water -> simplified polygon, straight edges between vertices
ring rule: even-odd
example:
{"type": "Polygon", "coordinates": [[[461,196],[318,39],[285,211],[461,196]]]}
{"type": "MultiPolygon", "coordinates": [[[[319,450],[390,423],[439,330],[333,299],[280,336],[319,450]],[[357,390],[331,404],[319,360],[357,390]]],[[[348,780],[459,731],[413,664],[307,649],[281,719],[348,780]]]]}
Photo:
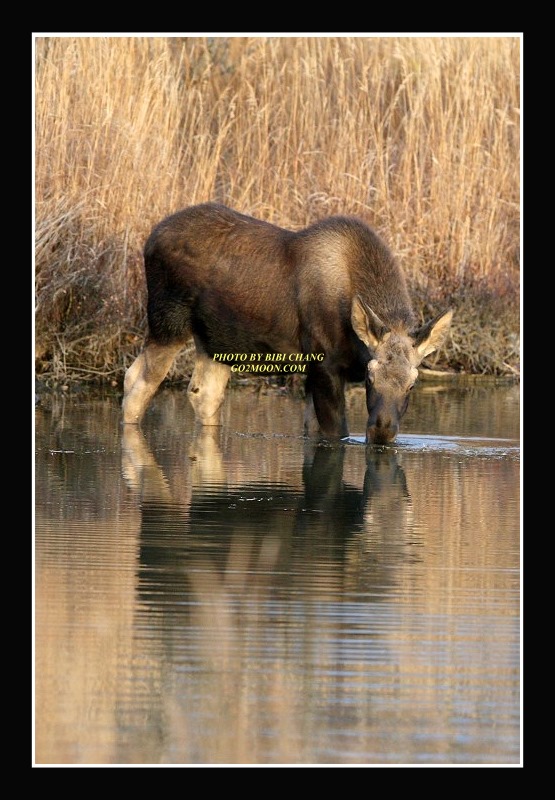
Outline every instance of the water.
{"type": "Polygon", "coordinates": [[[222,428],[196,431],[185,393],[165,390],[154,399],[141,431],[120,424],[119,398],[43,399],[36,412],[35,527],[35,764],[40,765],[116,764],[187,765],[519,765],[521,761],[520,680],[520,505],[519,386],[476,384],[421,385],[415,392],[398,441],[392,447],[366,448],[361,433],[365,426],[363,393],[354,389],[349,398],[350,439],[337,446],[318,446],[302,437],[303,403],[276,391],[267,394],[248,388],[228,392],[222,428]]]}

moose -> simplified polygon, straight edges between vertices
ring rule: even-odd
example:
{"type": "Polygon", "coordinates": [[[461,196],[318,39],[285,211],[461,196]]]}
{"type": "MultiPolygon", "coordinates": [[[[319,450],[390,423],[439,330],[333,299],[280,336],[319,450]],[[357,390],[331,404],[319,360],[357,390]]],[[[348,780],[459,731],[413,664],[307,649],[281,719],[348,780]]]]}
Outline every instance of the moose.
{"type": "Polygon", "coordinates": [[[145,243],[144,256],[147,290],[148,333],[143,350],[127,370],[124,378],[123,423],[138,424],[178,353],[193,338],[197,358],[187,390],[197,421],[206,426],[220,424],[220,410],[231,371],[241,356],[266,359],[281,353],[283,358],[306,359],[304,433],[334,440],[348,436],[344,389],[347,382],[365,382],[367,412],[366,443],[384,445],[394,441],[422,360],[443,345],[451,322],[451,309],[418,327],[402,270],[383,240],[358,217],[336,215],[321,220],[295,232],[246,215],[217,203],[210,202],[188,207],[163,219],[153,230],[145,243]]]}

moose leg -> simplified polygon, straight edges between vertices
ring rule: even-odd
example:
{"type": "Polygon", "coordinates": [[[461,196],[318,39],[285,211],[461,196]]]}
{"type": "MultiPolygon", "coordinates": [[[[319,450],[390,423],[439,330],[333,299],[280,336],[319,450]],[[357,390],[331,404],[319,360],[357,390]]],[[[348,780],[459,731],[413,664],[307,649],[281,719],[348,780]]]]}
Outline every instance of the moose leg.
{"type": "MultiPolygon", "coordinates": [[[[340,376],[319,367],[313,369],[308,377],[306,390],[308,398],[312,398],[315,414],[319,424],[320,432],[323,436],[334,438],[340,438],[348,435],[348,428],[345,409],[344,381],[340,376]]],[[[305,430],[307,425],[308,412],[305,416],[305,430]]],[[[311,411],[308,406],[307,411],[311,411]]]]}
{"type": "Polygon", "coordinates": [[[225,390],[231,373],[230,366],[214,361],[197,346],[197,359],[187,391],[189,399],[193,407],[197,420],[203,425],[220,425],[220,410],[224,397],[225,390]]]}
{"type": "Polygon", "coordinates": [[[153,503],[172,503],[172,495],[167,481],[162,470],[153,456],[139,427],[135,425],[126,425],[123,430],[122,443],[122,471],[127,484],[132,491],[140,496],[141,500],[153,503]]]}
{"type": "Polygon", "coordinates": [[[315,410],[313,396],[307,393],[304,416],[304,431],[307,436],[315,436],[320,430],[318,421],[315,410]]]}
{"type": "Polygon", "coordinates": [[[123,417],[123,422],[127,424],[139,424],[147,407],[170,368],[178,352],[183,348],[183,344],[160,345],[153,342],[146,346],[126,372],[124,382],[123,417]]]}

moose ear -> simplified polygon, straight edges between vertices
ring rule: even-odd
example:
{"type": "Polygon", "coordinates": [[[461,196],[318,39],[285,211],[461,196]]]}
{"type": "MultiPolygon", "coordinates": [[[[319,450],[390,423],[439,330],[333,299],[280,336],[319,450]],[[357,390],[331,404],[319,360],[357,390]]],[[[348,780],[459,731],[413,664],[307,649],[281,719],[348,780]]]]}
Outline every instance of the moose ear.
{"type": "Polygon", "coordinates": [[[371,349],[375,349],[380,341],[387,331],[386,327],[380,319],[357,294],[352,301],[351,320],[354,331],[364,344],[371,349]]]}
{"type": "Polygon", "coordinates": [[[450,308],[449,310],[443,312],[427,323],[416,333],[415,337],[414,348],[419,358],[419,362],[428,355],[441,347],[445,340],[452,320],[453,312],[450,308]]]}

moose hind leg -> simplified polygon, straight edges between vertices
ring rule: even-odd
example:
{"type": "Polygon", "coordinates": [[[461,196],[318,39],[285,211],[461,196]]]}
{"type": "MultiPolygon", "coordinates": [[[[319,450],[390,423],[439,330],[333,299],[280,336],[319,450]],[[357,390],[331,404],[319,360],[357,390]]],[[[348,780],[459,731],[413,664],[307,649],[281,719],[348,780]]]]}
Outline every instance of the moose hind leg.
{"type": "Polygon", "coordinates": [[[197,349],[197,359],[187,391],[189,398],[194,410],[196,419],[203,425],[220,425],[220,409],[223,402],[225,390],[231,373],[230,367],[222,363],[213,361],[208,355],[197,349]]]}
{"type": "Polygon", "coordinates": [[[167,374],[178,352],[183,348],[183,344],[160,345],[155,343],[149,343],[138,356],[126,372],[124,382],[123,415],[123,422],[127,424],[139,424],[149,404],[162,381],[167,374]]]}
{"type": "Polygon", "coordinates": [[[304,433],[308,436],[314,436],[318,434],[320,430],[318,419],[316,415],[312,393],[307,394],[304,415],[304,433]]]}

